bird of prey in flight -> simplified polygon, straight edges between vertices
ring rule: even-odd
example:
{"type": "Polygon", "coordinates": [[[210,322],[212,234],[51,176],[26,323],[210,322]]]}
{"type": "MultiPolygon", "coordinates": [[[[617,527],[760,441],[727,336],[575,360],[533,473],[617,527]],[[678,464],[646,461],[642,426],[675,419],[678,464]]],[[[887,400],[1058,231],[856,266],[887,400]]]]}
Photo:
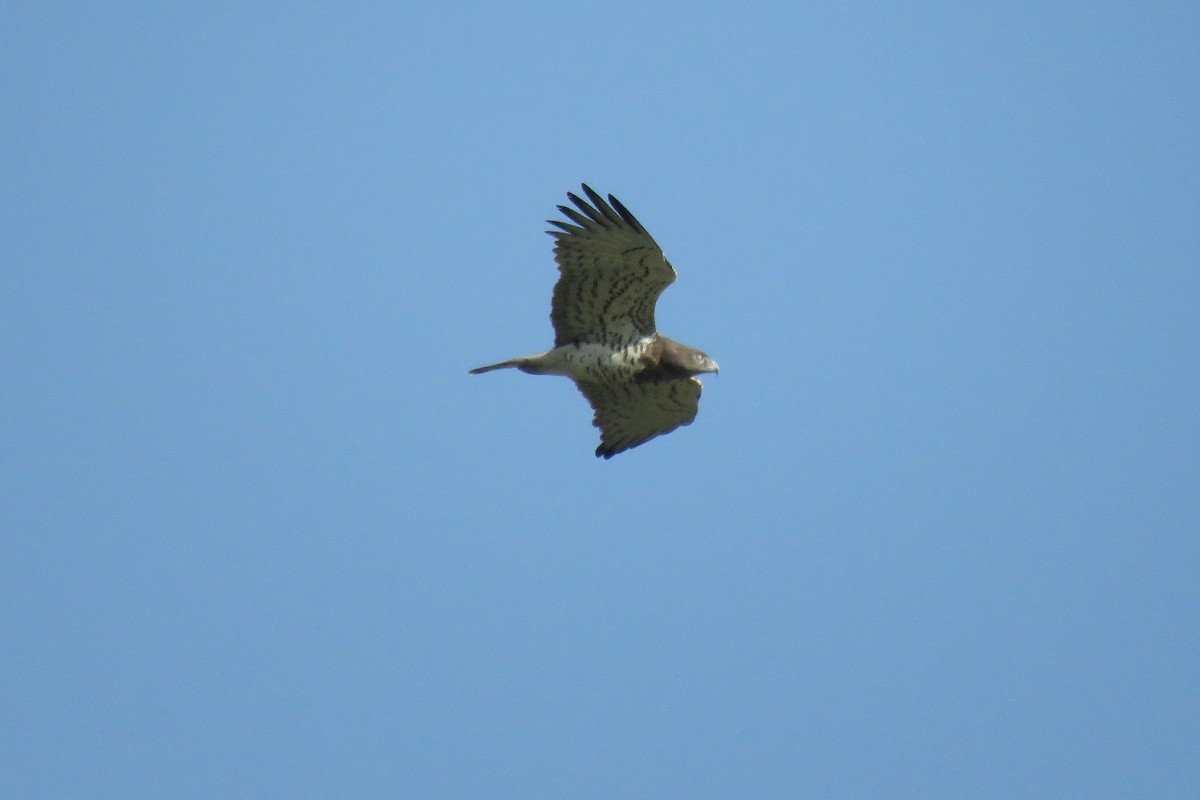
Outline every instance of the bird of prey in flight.
{"type": "Polygon", "coordinates": [[[696,374],[718,371],[718,366],[706,353],[665,337],[656,330],[655,303],[664,289],[676,279],[676,273],[658,245],[636,218],[611,193],[606,200],[586,184],[582,185],[587,200],[568,192],[573,207],[558,205],[566,221],[548,220],[556,229],[547,232],[555,238],[554,253],[560,275],[553,291],[550,317],[555,333],[554,348],[471,369],[471,375],[512,367],[526,373],[569,376],[590,403],[601,439],[595,455],[606,459],[695,420],[702,388],[696,374]]]}

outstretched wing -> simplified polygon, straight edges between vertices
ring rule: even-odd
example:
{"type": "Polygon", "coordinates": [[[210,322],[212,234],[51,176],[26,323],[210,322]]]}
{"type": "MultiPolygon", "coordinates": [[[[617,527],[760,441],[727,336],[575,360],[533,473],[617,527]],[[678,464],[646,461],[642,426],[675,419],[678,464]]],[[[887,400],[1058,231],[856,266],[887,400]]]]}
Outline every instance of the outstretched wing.
{"type": "Polygon", "coordinates": [[[677,276],[659,247],[633,215],[610,194],[607,201],[584,183],[583,189],[591,203],[570,192],[568,196],[579,210],[563,205],[557,207],[570,222],[547,220],[559,229],[547,231],[555,238],[554,253],[560,272],[552,297],[551,319],[555,332],[555,346],[581,342],[605,343],[614,346],[625,346],[656,331],[654,312],[657,298],[677,276]]]}
{"type": "Polygon", "coordinates": [[[593,424],[601,430],[601,441],[595,455],[607,458],[692,422],[696,416],[702,388],[699,379],[690,378],[650,382],[599,382],[575,381],[578,387],[588,400],[595,412],[593,424]]]}

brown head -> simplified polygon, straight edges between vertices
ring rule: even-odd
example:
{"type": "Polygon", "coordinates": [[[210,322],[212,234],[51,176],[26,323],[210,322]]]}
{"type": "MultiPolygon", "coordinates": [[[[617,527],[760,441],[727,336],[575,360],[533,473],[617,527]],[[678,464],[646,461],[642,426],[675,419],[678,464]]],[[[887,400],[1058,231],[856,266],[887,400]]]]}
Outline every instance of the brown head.
{"type": "Polygon", "coordinates": [[[637,380],[668,380],[688,377],[701,373],[710,372],[715,373],[719,372],[719,367],[708,355],[701,351],[658,334],[653,342],[642,357],[643,369],[637,376],[637,380]]]}

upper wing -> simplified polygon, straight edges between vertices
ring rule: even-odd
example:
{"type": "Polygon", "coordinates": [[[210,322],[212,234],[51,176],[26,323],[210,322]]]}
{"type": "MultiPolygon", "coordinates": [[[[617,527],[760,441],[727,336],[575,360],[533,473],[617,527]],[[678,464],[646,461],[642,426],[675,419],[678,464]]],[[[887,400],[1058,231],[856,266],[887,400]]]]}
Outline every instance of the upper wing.
{"type": "Polygon", "coordinates": [[[633,215],[610,194],[608,202],[584,183],[583,188],[591,204],[571,192],[567,195],[580,211],[561,204],[558,208],[571,222],[547,220],[559,229],[547,231],[555,238],[554,253],[561,275],[553,291],[551,319],[555,332],[555,346],[585,341],[624,345],[656,332],[654,314],[655,304],[662,291],[675,279],[676,274],[659,247],[633,215]]]}
{"type": "Polygon", "coordinates": [[[593,424],[601,430],[601,441],[595,455],[607,458],[692,422],[696,416],[702,387],[699,379],[689,378],[651,382],[596,382],[576,381],[578,387],[588,400],[595,412],[593,424]]]}

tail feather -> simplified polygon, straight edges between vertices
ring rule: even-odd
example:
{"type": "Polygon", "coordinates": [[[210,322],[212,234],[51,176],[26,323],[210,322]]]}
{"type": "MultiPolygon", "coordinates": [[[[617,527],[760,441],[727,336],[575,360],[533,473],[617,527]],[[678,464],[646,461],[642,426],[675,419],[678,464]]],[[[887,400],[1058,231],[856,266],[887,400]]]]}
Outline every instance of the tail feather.
{"type": "Polygon", "coordinates": [[[547,365],[547,357],[554,351],[547,351],[514,357],[503,361],[478,367],[469,371],[469,374],[479,374],[505,368],[515,368],[530,374],[541,374],[554,371],[552,367],[547,365]]]}
{"type": "Polygon", "coordinates": [[[521,359],[517,358],[482,366],[469,370],[470,375],[480,374],[500,369],[519,367],[521,364],[521,359]]]}

